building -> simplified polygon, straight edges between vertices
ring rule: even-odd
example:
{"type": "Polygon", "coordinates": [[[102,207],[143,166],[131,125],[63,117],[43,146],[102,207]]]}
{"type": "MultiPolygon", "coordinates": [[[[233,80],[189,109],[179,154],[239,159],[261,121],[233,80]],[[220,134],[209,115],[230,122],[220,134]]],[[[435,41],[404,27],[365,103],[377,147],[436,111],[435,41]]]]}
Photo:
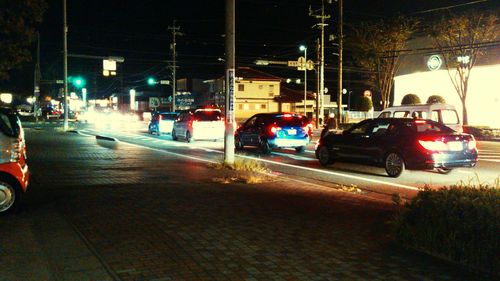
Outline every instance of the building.
{"type": "MultiPolygon", "coordinates": [[[[304,113],[303,102],[304,94],[303,90],[298,90],[287,87],[282,78],[260,71],[246,67],[240,67],[236,69],[235,102],[235,117],[237,121],[243,121],[257,113],[276,112],[293,112],[304,113]]],[[[208,90],[201,99],[205,105],[212,105],[221,108],[225,108],[225,77],[212,80],[206,80],[208,90]]],[[[313,107],[315,104],[315,98],[313,94],[308,91],[307,104],[307,116],[312,117],[313,107]]]]}
{"type": "MultiPolygon", "coordinates": [[[[462,106],[461,101],[450,79],[450,75],[454,75],[454,71],[448,72],[444,64],[442,56],[436,51],[432,51],[432,42],[430,38],[417,38],[409,42],[410,49],[415,50],[426,50],[401,57],[401,66],[395,77],[394,88],[394,105],[399,105],[404,95],[411,93],[418,95],[423,103],[431,95],[438,95],[443,96],[447,103],[455,105],[460,114],[462,120],[462,106]]],[[[500,47],[498,44],[485,50],[485,55],[480,58],[472,69],[470,76],[466,102],[467,108],[469,125],[474,125],[489,126],[493,128],[500,128],[500,121],[497,111],[500,107],[500,47]]]]}

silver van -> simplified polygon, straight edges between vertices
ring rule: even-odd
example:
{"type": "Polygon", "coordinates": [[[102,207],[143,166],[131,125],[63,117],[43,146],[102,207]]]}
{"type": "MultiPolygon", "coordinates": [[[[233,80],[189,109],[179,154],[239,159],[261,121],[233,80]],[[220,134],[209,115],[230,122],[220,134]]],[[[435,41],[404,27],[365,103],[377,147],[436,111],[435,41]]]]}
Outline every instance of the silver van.
{"type": "Polygon", "coordinates": [[[390,107],[385,109],[379,114],[378,118],[414,118],[429,119],[441,123],[454,130],[458,132],[463,132],[462,125],[458,114],[455,107],[453,105],[441,103],[434,103],[432,104],[406,105],[390,107]]]}

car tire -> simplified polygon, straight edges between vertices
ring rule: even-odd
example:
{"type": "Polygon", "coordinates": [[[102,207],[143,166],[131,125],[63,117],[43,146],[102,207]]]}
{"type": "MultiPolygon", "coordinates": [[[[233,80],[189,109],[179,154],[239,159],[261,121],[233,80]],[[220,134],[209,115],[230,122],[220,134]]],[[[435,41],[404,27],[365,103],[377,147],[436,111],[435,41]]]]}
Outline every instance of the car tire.
{"type": "Polygon", "coordinates": [[[242,150],[244,147],[243,143],[242,143],[240,138],[238,137],[240,136],[235,136],[235,149],[238,150],[242,150]]]}
{"type": "Polygon", "coordinates": [[[452,168],[448,168],[440,167],[441,168],[436,168],[437,172],[441,174],[448,174],[453,170],[452,168]]]}
{"type": "Polygon", "coordinates": [[[186,142],[191,143],[192,143],[193,140],[192,139],[191,133],[188,131],[187,131],[185,136],[186,142]]]}
{"type": "Polygon", "coordinates": [[[156,130],[156,134],[159,136],[161,136],[161,133],[158,127],[156,130]]]}
{"type": "Polygon", "coordinates": [[[173,129],[172,132],[172,140],[177,141],[178,139],[178,137],[177,137],[175,129],[173,129]]]}
{"type": "Polygon", "coordinates": [[[319,162],[322,166],[326,166],[330,164],[333,164],[334,162],[333,158],[330,152],[326,146],[323,145],[318,148],[318,154],[317,152],[319,162]]]}
{"type": "Polygon", "coordinates": [[[262,139],[260,145],[261,152],[264,154],[270,154],[271,152],[271,148],[267,139],[262,139]]]}
{"type": "Polygon", "coordinates": [[[384,166],[387,174],[391,177],[397,178],[398,177],[402,174],[405,168],[405,165],[403,157],[398,153],[396,152],[391,152],[386,155],[384,162],[384,166]]]}
{"type": "Polygon", "coordinates": [[[307,146],[297,146],[299,147],[295,147],[295,151],[298,153],[303,153],[305,151],[306,147],[307,146]]]}
{"type": "Polygon", "coordinates": [[[4,214],[13,213],[17,211],[21,200],[21,190],[18,184],[14,184],[7,180],[2,179],[0,182],[0,214],[4,214]]]}

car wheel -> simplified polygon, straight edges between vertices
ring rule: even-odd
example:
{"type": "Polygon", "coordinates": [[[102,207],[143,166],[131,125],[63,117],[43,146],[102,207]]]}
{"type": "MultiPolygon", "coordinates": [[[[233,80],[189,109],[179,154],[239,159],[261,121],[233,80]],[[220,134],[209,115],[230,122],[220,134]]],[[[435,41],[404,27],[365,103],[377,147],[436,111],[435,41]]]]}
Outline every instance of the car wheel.
{"type": "Polygon", "coordinates": [[[191,135],[189,131],[187,131],[185,136],[186,142],[191,143],[193,141],[191,135]]]}
{"type": "Polygon", "coordinates": [[[261,150],[263,154],[270,154],[271,152],[271,148],[269,144],[267,139],[262,139],[260,145],[261,150]]]}
{"type": "Polygon", "coordinates": [[[305,151],[306,147],[307,146],[298,146],[300,147],[295,147],[296,152],[299,153],[303,153],[305,151]]]}
{"type": "Polygon", "coordinates": [[[235,136],[235,149],[238,150],[242,150],[244,147],[243,143],[242,143],[240,138],[238,137],[240,136],[235,136]]]}
{"type": "Polygon", "coordinates": [[[156,130],[156,134],[159,136],[161,136],[161,133],[158,127],[156,130]]]}
{"type": "Polygon", "coordinates": [[[175,141],[179,140],[178,139],[178,137],[177,137],[175,129],[173,129],[172,132],[172,139],[175,141]]]}
{"type": "Polygon", "coordinates": [[[0,214],[5,214],[15,212],[18,208],[21,197],[21,193],[20,188],[16,185],[3,180],[0,180],[0,214]]]}
{"type": "Polygon", "coordinates": [[[387,173],[390,177],[399,177],[403,172],[405,168],[404,160],[398,153],[394,152],[390,152],[386,157],[384,162],[385,164],[385,169],[387,173]]]}
{"type": "Polygon", "coordinates": [[[148,128],[148,133],[152,135],[154,133],[152,128],[150,125],[148,128]]]}
{"type": "Polygon", "coordinates": [[[334,162],[331,154],[327,147],[323,145],[324,146],[320,146],[318,150],[318,159],[320,163],[322,166],[326,166],[333,163],[334,162]]]}
{"type": "Polygon", "coordinates": [[[452,170],[453,169],[449,168],[439,167],[441,168],[437,168],[435,169],[439,172],[437,173],[444,174],[449,174],[452,170]]]}

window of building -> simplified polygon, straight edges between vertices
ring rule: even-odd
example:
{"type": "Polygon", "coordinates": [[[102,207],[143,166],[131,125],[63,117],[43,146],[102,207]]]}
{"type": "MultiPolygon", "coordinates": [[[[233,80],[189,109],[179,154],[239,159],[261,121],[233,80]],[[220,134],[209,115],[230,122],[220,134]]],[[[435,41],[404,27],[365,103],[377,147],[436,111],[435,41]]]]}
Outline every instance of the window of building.
{"type": "Polygon", "coordinates": [[[243,110],[243,104],[239,104],[238,107],[239,110],[243,110]]]}
{"type": "Polygon", "coordinates": [[[270,97],[274,96],[274,85],[269,85],[269,95],[270,97]]]}
{"type": "Polygon", "coordinates": [[[259,90],[263,90],[264,86],[263,88],[263,85],[259,85],[258,88],[259,90]]]}
{"type": "Polygon", "coordinates": [[[242,84],[238,84],[238,91],[240,92],[244,92],[244,86],[246,85],[242,84]]]}
{"type": "Polygon", "coordinates": [[[266,109],[267,108],[267,104],[261,104],[261,109],[266,109]]]}
{"type": "Polygon", "coordinates": [[[243,104],[243,110],[249,110],[249,104],[245,104],[247,103],[243,104]]]}

